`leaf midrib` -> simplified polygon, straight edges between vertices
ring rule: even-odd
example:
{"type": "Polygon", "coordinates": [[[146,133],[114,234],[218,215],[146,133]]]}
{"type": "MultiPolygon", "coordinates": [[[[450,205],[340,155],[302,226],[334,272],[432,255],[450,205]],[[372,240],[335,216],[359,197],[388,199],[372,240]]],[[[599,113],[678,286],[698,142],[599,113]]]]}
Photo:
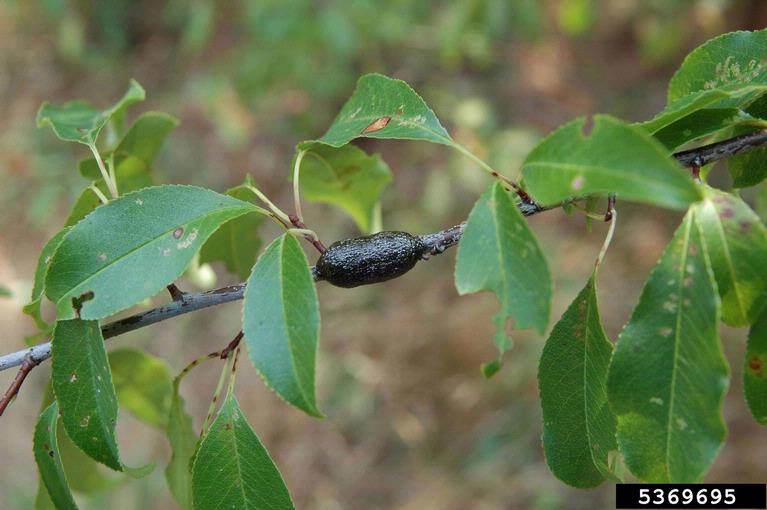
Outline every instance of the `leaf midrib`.
{"type": "MultiPolygon", "coordinates": [[[[248,501],[245,491],[245,485],[243,481],[242,469],[240,460],[239,449],[237,445],[236,425],[235,424],[231,407],[228,411],[231,424],[231,435],[233,447],[235,451],[235,455],[236,467],[240,482],[239,484],[234,484],[239,486],[243,501],[246,505],[248,501]]],[[[232,402],[227,404],[231,406],[232,402]]]]}
{"type": "Polygon", "coordinates": [[[587,392],[587,381],[588,353],[589,351],[588,346],[591,335],[591,329],[589,325],[589,321],[591,314],[592,305],[591,300],[591,293],[596,294],[596,269],[594,275],[589,283],[590,289],[586,297],[587,304],[585,316],[586,326],[585,331],[586,337],[584,342],[583,369],[583,383],[584,413],[584,419],[588,441],[589,454],[597,471],[601,471],[594,452],[589,416],[589,406],[587,392]]]}
{"type": "MultiPolygon", "coordinates": [[[[296,367],[293,345],[293,339],[290,330],[287,313],[287,308],[284,297],[284,283],[285,279],[283,273],[283,268],[284,262],[283,258],[287,237],[283,237],[279,245],[278,258],[277,258],[279,281],[279,299],[282,319],[285,326],[285,333],[288,343],[289,358],[292,372],[295,378],[296,384],[305,405],[313,409],[317,406],[310,406],[307,396],[296,367]]],[[[286,233],[284,236],[291,235],[286,233]]]]}
{"type": "Polygon", "coordinates": [[[667,417],[666,432],[665,466],[667,481],[671,481],[671,458],[670,454],[671,446],[671,438],[673,430],[672,421],[672,417],[674,414],[676,375],[678,370],[678,358],[679,344],[681,340],[680,334],[683,305],[683,283],[688,257],[689,241],[694,217],[688,217],[682,250],[682,258],[680,265],[677,286],[677,305],[676,322],[674,336],[674,343],[673,364],[671,377],[669,401],[669,411],[667,417]]]}

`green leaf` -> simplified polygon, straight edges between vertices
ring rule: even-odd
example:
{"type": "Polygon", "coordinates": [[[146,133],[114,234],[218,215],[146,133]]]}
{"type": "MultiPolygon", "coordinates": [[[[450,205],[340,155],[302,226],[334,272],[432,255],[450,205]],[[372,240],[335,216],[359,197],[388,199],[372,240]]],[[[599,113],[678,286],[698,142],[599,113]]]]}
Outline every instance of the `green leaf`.
{"type": "Polygon", "coordinates": [[[57,438],[58,405],[55,401],[47,407],[40,416],[35,428],[33,446],[35,459],[45,488],[48,496],[57,509],[74,509],[78,508],[71,493],[60,457],[57,438]]]}
{"type": "Polygon", "coordinates": [[[669,102],[666,107],[653,118],[644,122],[638,124],[649,133],[654,134],[666,128],[674,126],[680,121],[687,118],[691,115],[721,100],[729,97],[729,92],[717,89],[711,90],[701,90],[696,93],[690,94],[669,102]]]}
{"type": "Polygon", "coordinates": [[[744,154],[737,155],[730,158],[726,161],[727,167],[733,180],[733,187],[738,188],[743,188],[756,185],[763,181],[767,176],[767,148],[762,147],[744,154]]]}
{"type": "Polygon", "coordinates": [[[51,127],[58,138],[65,141],[77,142],[88,145],[94,144],[101,130],[114,115],[120,115],[128,105],[145,100],[145,91],[135,80],[131,80],[128,90],[120,100],[110,107],[104,110],[98,110],[86,102],[80,101],[72,101],[60,106],[53,106],[46,102],[42,104],[37,114],[37,126],[42,127],[47,125],[51,127]]]}
{"type": "Polygon", "coordinates": [[[746,346],[746,359],[743,369],[743,392],[746,397],[746,402],[755,420],[763,425],[767,425],[767,311],[755,322],[748,335],[748,342],[746,346]]]}
{"type": "Polygon", "coordinates": [[[74,318],[97,319],[116,313],[156,293],[180,276],[201,245],[219,226],[229,220],[247,213],[262,210],[254,205],[205,189],[189,186],[172,185],[148,188],[125,195],[95,210],[71,229],[54,254],[46,279],[46,294],[57,306],[58,320],[74,318]]]}
{"type": "MultiPolygon", "coordinates": [[[[96,194],[90,187],[86,187],[77,198],[71,209],[68,217],[65,223],[65,227],[71,227],[79,222],[99,206],[102,204],[99,198],[96,194]]],[[[103,180],[100,179],[91,183],[99,189],[105,196],[109,196],[109,192],[103,180]]]]}
{"type": "Polygon", "coordinates": [[[194,496],[194,509],[225,508],[255,510],[271,510],[294,509],[293,503],[280,473],[273,461],[243,414],[237,401],[233,394],[229,394],[209,430],[200,443],[192,470],[192,489],[194,496]]]}
{"type": "Polygon", "coordinates": [[[52,346],[52,382],[55,395],[60,406],[62,421],[67,434],[77,446],[94,459],[117,471],[122,471],[114,432],[117,415],[117,401],[101,332],[98,322],[75,319],[57,322],[53,335],[52,346]]]}
{"type": "Polygon", "coordinates": [[[716,457],[726,434],[725,425],[721,415],[723,398],[728,386],[728,369],[721,348],[718,331],[720,313],[718,295],[703,241],[692,209],[686,216],[646,283],[638,303],[617,342],[608,374],[608,393],[610,404],[617,417],[617,436],[619,448],[631,472],[643,481],[662,483],[691,483],[699,481],[716,457]]]}
{"type": "MultiPolygon", "coordinates": [[[[767,148],[763,147],[758,147],[753,150],[727,158],[726,164],[735,188],[744,188],[754,186],[762,182],[767,176],[767,148]]],[[[722,133],[722,139],[735,137],[753,133],[755,129],[751,126],[736,126],[722,133]]]]}
{"type": "Polygon", "coordinates": [[[121,476],[112,476],[113,472],[106,473],[106,468],[87,455],[73,443],[66,433],[60,421],[59,426],[59,448],[64,468],[73,491],[86,494],[91,494],[106,491],[115,487],[126,479],[121,476]]]}
{"type": "Polygon", "coordinates": [[[497,328],[495,342],[501,354],[512,345],[505,331],[507,318],[513,318],[515,328],[523,329],[532,327],[543,335],[549,318],[552,287],[551,276],[543,254],[527,223],[517,208],[510,194],[506,192],[500,183],[496,182],[479,199],[470,213],[466,227],[459,244],[455,272],[455,285],[460,295],[488,290],[495,293],[502,306],[494,318],[497,328]]]}
{"type": "Polygon", "coordinates": [[[767,230],[755,213],[739,197],[711,188],[705,188],[705,200],[696,206],[696,217],[703,235],[721,299],[722,321],[732,326],[747,326],[754,322],[767,302],[767,230]]]}
{"type": "MultiPolygon", "coordinates": [[[[115,157],[115,163],[118,167],[123,159],[132,157],[139,160],[149,167],[159,152],[165,140],[172,130],[179,126],[179,120],[174,117],[162,112],[145,112],[139,116],[119,143],[113,153],[115,157]]],[[[80,173],[87,178],[99,178],[100,174],[97,164],[92,157],[80,163],[80,173]]]]}
{"type": "Polygon", "coordinates": [[[749,333],[743,375],[744,394],[749,408],[755,420],[762,425],[767,425],[767,313],[763,313],[754,324],[749,333]]]}
{"type": "MultiPolygon", "coordinates": [[[[129,180],[129,176],[140,172],[147,173],[151,171],[151,165],[165,140],[172,130],[180,124],[176,118],[161,112],[146,112],[139,116],[113,152],[114,157],[115,171],[121,191],[131,191],[123,181],[129,180]]],[[[79,172],[85,177],[91,180],[95,180],[102,177],[95,158],[89,158],[79,162],[79,172]]]]}
{"type": "Polygon", "coordinates": [[[335,148],[320,143],[306,142],[298,145],[298,151],[307,151],[301,163],[300,186],[305,197],[311,201],[336,205],[346,211],[354,220],[362,232],[370,233],[374,223],[374,212],[383,191],[392,179],[392,175],[388,166],[378,154],[370,156],[360,149],[352,145],[335,148]]]}
{"type": "Polygon", "coordinates": [[[220,508],[243,510],[286,510],[294,508],[287,488],[277,467],[243,415],[238,403],[233,394],[229,394],[208,433],[202,440],[194,462],[192,479],[194,508],[201,510],[220,508]]]}
{"type": "Polygon", "coordinates": [[[44,289],[45,279],[51,258],[69,229],[65,228],[53,236],[46,244],[43,248],[39,256],[34,278],[34,282],[30,302],[23,307],[23,312],[33,318],[38,328],[42,330],[47,328],[48,324],[42,319],[41,312],[41,303],[45,288],[44,289]]]}
{"type": "MultiPolygon", "coordinates": [[[[102,491],[111,488],[121,481],[121,477],[107,476],[100,468],[102,466],[73,444],[67,435],[60,420],[57,420],[57,434],[59,456],[64,467],[64,471],[70,487],[74,491],[84,493],[92,493],[102,491]]],[[[41,409],[45,410],[54,400],[52,385],[49,379],[44,394],[41,409]]],[[[38,494],[39,502],[42,504],[49,500],[45,487],[39,487],[38,494]]],[[[49,507],[54,508],[51,502],[49,507]]]]}
{"type": "MultiPolygon", "coordinates": [[[[699,91],[726,88],[738,88],[746,86],[767,85],[767,69],[764,58],[764,49],[767,45],[767,30],[753,32],[739,31],[722,35],[708,41],[691,52],[671,79],[668,91],[668,99],[669,103],[688,95],[699,91]]],[[[754,100],[763,94],[764,90],[756,90],[747,97],[721,101],[715,104],[720,108],[734,106],[739,107],[754,100]]]]}
{"type": "Polygon", "coordinates": [[[538,376],[544,424],[543,443],[547,463],[552,472],[562,481],[572,486],[584,488],[597,486],[609,476],[608,452],[617,448],[615,439],[616,419],[608,405],[606,385],[612,346],[603,329],[598,309],[595,273],[578,295],[551,332],[541,355],[538,376]]]}
{"type": "Polygon", "coordinates": [[[368,74],[361,77],[353,94],[343,107],[326,133],[317,141],[334,147],[340,147],[359,137],[394,139],[421,140],[446,145],[455,144],[434,113],[417,93],[404,81],[390,78],[379,74],[368,74]]]}
{"type": "Polygon", "coordinates": [[[42,480],[38,480],[38,485],[36,497],[34,506],[35,510],[56,510],[56,508],[49,496],[44,484],[42,480]]]}
{"type": "Polygon", "coordinates": [[[195,452],[197,444],[197,436],[194,431],[191,418],[184,409],[184,402],[179,393],[178,380],[174,383],[169,415],[166,430],[170,443],[172,453],[170,461],[165,471],[165,475],[170,491],[182,509],[187,510],[192,509],[192,475],[190,462],[195,452]]]}
{"type": "MultiPolygon", "coordinates": [[[[250,213],[231,220],[226,223],[214,233],[202,247],[200,253],[200,263],[208,263],[216,261],[222,261],[229,272],[236,274],[242,279],[247,278],[256,260],[261,241],[257,231],[263,220],[263,215],[256,213],[250,213]]],[[[247,187],[254,185],[251,176],[247,175],[244,184],[230,189],[225,194],[243,201],[253,203],[256,199],[254,193],[247,187]]]]}
{"type": "Polygon", "coordinates": [[[243,310],[243,330],[250,358],[269,386],[283,399],[309,414],[317,417],[321,416],[315,401],[315,361],[319,338],[320,321],[318,301],[315,287],[305,254],[294,237],[286,233],[271,243],[257,261],[249,278],[245,292],[243,310]]]}
{"type": "Polygon", "coordinates": [[[700,192],[687,172],[672,158],[667,150],[640,127],[629,125],[607,115],[596,115],[593,119],[594,124],[589,134],[584,134],[585,118],[578,119],[558,129],[541,142],[528,156],[523,166],[523,175],[526,188],[536,200],[544,204],[555,204],[574,196],[584,196],[596,193],[616,193],[619,198],[638,201],[681,210],[701,198],[700,192]]]}
{"type": "MultiPolygon", "coordinates": [[[[12,292],[7,287],[0,285],[0,297],[12,297],[12,292]]],[[[25,309],[25,313],[27,313],[26,308],[25,309]]],[[[39,316],[39,311],[38,314],[39,316]]]]}
{"type": "Polygon", "coordinates": [[[654,137],[659,141],[669,150],[674,150],[691,141],[710,135],[734,125],[752,122],[754,119],[737,108],[711,108],[709,109],[702,109],[683,118],[677,122],[654,133],[654,137]]]}
{"type": "Polygon", "coordinates": [[[170,408],[172,389],[172,381],[167,364],[163,360],[136,349],[124,348],[109,352],[109,363],[111,368],[113,381],[119,404],[145,423],[165,429],[170,408]]]}
{"type": "Polygon", "coordinates": [[[752,101],[754,97],[767,91],[767,85],[743,85],[735,84],[719,89],[700,90],[670,102],[664,109],[651,120],[637,124],[654,136],[669,150],[673,150],[684,144],[733,125],[758,122],[755,118],[740,109],[752,101]]]}

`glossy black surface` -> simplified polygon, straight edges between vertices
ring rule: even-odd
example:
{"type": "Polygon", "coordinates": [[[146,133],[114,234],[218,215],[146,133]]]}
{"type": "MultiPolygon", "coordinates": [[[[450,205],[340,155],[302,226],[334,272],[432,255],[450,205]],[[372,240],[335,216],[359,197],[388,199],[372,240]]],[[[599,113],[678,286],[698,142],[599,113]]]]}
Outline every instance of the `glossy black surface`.
{"type": "Polygon", "coordinates": [[[316,271],[321,278],[336,286],[348,288],[385,281],[402,275],[414,267],[427,249],[420,238],[404,232],[390,231],[363,237],[334,242],[316,263],[316,271]]]}

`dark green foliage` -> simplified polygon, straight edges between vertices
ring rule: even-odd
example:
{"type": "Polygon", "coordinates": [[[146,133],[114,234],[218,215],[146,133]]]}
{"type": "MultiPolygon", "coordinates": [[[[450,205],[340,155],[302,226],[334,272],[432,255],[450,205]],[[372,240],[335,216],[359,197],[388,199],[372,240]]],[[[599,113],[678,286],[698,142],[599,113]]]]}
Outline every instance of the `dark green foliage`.
{"type": "MultiPolygon", "coordinates": [[[[227,361],[219,386],[231,378],[226,398],[210,428],[206,419],[200,441],[179,393],[180,376],[172,382],[165,363],[142,351],[122,348],[107,355],[100,321],[153,297],[198,262],[222,261],[228,270],[246,280],[241,328],[250,361],[280,398],[311,416],[320,417],[315,378],[320,332],[320,309],[315,280],[346,288],[383,282],[404,275],[432,250],[421,237],[395,230],[334,242],[318,259],[313,273],[299,238],[315,236],[302,222],[299,196],[343,208],[365,233],[381,228],[381,194],[393,176],[383,159],[349,143],[358,138],[417,140],[451,147],[481,166],[494,180],[473,206],[461,234],[455,269],[455,286],[460,294],[492,291],[501,306],[494,318],[497,358],[482,366],[487,378],[502,369],[504,352],[511,348],[510,329],[529,329],[539,336],[547,332],[552,304],[552,278],[544,253],[522,211],[540,212],[542,206],[581,207],[592,217],[607,195],[687,212],[651,275],[613,350],[599,317],[596,271],[548,336],[539,364],[539,385],[543,416],[543,447],[550,470],[566,484],[588,488],[623,475],[612,460],[619,455],[636,478],[653,482],[697,482],[707,473],[726,437],[721,403],[730,380],[719,337],[720,324],[750,328],[744,371],[744,394],[755,420],[767,424],[767,292],[767,228],[739,195],[711,188],[680,166],[676,147],[766,128],[767,73],[763,60],[767,31],[730,33],[708,42],[690,54],[670,82],[667,107],[650,121],[632,124],[606,115],[574,120],[551,133],[530,152],[522,167],[522,183],[513,183],[452,138],[428,104],[406,82],[377,74],[364,75],[323,137],[298,144],[293,170],[296,215],[287,215],[258,190],[251,179],[224,194],[192,186],[153,186],[152,162],[177,121],[162,113],[145,113],[126,131],[126,107],[145,98],[143,88],[134,81],[120,101],[102,111],[82,102],[41,106],[37,124],[50,126],[60,139],[88,145],[93,157],[80,163],[81,174],[94,182],[81,193],[63,228],[47,243],[39,257],[30,304],[24,310],[44,329],[39,306],[46,295],[57,310],[52,347],[52,386],[56,399],[43,410],[34,433],[34,454],[43,481],[38,507],[77,508],[68,488],[86,491],[112,486],[113,480],[94,477],[96,461],[135,477],[148,471],[126,468],[120,458],[115,430],[119,406],[167,433],[173,454],[165,472],[172,494],[183,508],[293,509],[292,500],[276,466],[244,416],[233,393],[236,361],[227,361]],[[285,230],[258,256],[262,218],[269,217],[285,230]],[[102,129],[113,137],[101,157],[102,129]]],[[[765,177],[763,149],[731,160],[730,171],[738,188],[755,184],[765,177]]],[[[581,33],[593,22],[586,2],[564,2],[557,22],[571,34],[581,33]]],[[[196,18],[195,33],[184,35],[188,49],[202,45],[214,12],[209,8],[196,18]]],[[[186,298],[175,296],[174,308],[188,306],[186,298]]]]}

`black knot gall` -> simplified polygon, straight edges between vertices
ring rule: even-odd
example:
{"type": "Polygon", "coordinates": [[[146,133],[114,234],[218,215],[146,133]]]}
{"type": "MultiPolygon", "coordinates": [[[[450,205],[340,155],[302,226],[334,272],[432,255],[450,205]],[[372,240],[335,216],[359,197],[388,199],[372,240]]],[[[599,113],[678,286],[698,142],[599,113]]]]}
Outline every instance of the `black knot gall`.
{"type": "Polygon", "coordinates": [[[320,278],[336,286],[349,288],[386,281],[400,276],[412,269],[427,249],[420,238],[405,232],[387,231],[368,236],[344,240],[333,243],[320,257],[316,265],[316,272],[320,278]]]}

